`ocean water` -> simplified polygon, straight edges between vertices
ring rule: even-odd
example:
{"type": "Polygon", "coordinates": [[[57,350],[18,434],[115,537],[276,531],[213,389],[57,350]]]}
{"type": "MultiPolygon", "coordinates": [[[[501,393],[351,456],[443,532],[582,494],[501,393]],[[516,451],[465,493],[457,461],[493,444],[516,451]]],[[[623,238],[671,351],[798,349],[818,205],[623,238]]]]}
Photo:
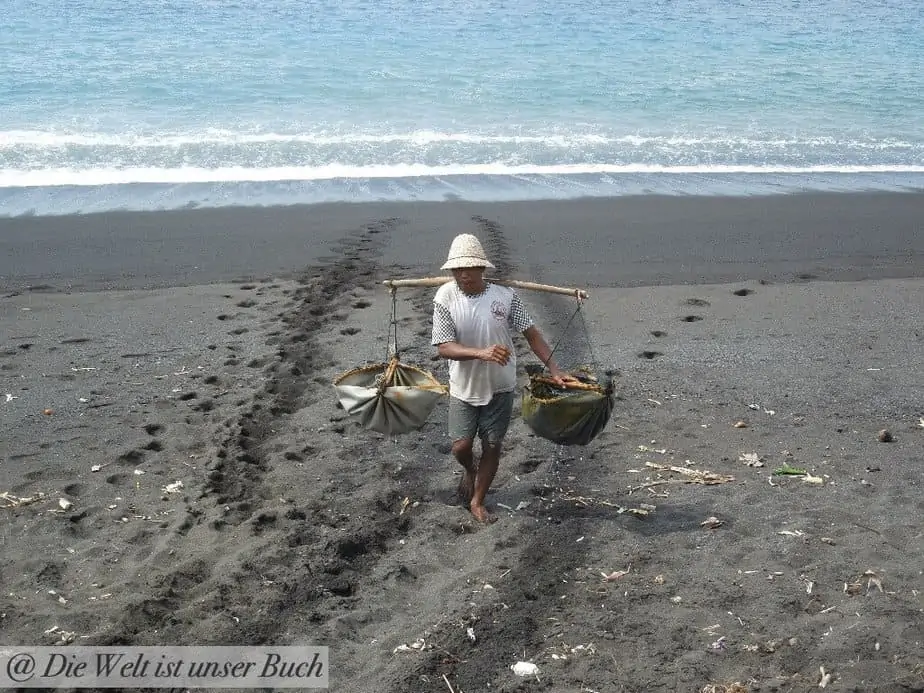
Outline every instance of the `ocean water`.
{"type": "Polygon", "coordinates": [[[924,189],[924,3],[914,0],[579,0],[570,3],[510,0],[4,0],[0,21],[0,216],[243,204],[259,205],[344,200],[524,199],[650,193],[733,195],[783,193],[799,190],[924,189]]]}

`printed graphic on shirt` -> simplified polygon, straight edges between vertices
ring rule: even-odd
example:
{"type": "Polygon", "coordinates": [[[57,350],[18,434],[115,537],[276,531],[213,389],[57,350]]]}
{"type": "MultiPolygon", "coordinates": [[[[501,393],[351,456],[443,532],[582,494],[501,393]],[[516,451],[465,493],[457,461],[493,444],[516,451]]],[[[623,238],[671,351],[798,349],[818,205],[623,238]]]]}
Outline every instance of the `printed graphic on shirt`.
{"type": "Polygon", "coordinates": [[[492,302],[491,311],[495,319],[502,321],[507,319],[507,311],[503,303],[496,300],[492,302]]]}

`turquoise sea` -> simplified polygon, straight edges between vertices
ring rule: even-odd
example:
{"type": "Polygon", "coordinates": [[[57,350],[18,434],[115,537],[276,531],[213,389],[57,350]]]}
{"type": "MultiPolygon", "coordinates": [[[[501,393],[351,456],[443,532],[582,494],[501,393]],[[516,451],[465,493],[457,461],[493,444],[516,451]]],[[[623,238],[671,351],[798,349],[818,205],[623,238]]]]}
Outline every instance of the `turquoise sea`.
{"type": "Polygon", "coordinates": [[[243,204],[259,205],[340,200],[522,199],[648,193],[739,195],[804,190],[924,189],[924,4],[918,0],[577,0],[570,3],[517,0],[4,0],[0,21],[0,216],[243,204]]]}

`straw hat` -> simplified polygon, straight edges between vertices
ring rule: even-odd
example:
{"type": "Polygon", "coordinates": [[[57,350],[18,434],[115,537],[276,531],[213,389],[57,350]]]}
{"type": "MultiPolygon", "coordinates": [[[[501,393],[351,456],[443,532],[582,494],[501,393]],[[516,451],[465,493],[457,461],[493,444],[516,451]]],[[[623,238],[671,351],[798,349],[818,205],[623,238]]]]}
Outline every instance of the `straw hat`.
{"type": "Polygon", "coordinates": [[[493,264],[488,260],[480,242],[473,234],[462,234],[455,237],[451,245],[446,263],[442,265],[441,269],[458,269],[478,267],[494,268],[493,264]]]}

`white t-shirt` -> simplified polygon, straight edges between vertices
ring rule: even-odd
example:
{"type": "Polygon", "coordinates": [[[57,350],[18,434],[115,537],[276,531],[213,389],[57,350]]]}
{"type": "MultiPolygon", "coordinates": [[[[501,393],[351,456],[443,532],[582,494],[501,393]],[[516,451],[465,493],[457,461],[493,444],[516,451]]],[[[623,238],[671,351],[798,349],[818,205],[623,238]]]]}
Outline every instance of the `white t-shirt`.
{"type": "Polygon", "coordinates": [[[475,406],[482,406],[490,402],[495,393],[513,391],[516,386],[516,358],[512,336],[515,331],[521,333],[534,324],[518,294],[510,288],[488,283],[485,291],[476,296],[467,296],[454,281],[439,287],[434,298],[432,344],[437,345],[447,342],[457,342],[467,347],[484,348],[496,344],[507,346],[511,355],[506,366],[474,359],[465,361],[450,360],[450,395],[475,406]]]}

